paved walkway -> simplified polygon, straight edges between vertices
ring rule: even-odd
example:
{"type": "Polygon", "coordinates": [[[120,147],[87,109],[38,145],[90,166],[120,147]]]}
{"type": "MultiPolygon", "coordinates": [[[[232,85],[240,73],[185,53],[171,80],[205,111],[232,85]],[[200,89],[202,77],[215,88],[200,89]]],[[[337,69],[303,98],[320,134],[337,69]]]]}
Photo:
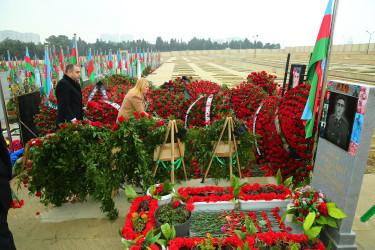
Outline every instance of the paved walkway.
{"type": "MultiPolygon", "coordinates": [[[[25,188],[21,188],[18,192],[19,197],[25,200],[25,205],[19,209],[10,209],[8,219],[9,226],[14,236],[17,249],[22,250],[58,249],[65,250],[85,250],[124,249],[124,246],[118,233],[120,228],[124,226],[126,214],[128,213],[130,205],[126,200],[125,192],[122,190],[114,196],[116,206],[119,211],[119,216],[117,220],[112,222],[105,218],[105,214],[100,211],[100,205],[88,198],[87,202],[72,204],[65,204],[60,207],[46,206],[42,205],[37,197],[33,196],[29,197],[28,192],[25,188]],[[36,215],[37,211],[41,214],[36,215]]],[[[357,234],[356,243],[359,249],[374,249],[375,243],[375,216],[365,223],[362,223],[359,219],[371,206],[375,204],[375,174],[365,174],[363,183],[356,212],[353,227],[353,231],[357,234]]],[[[204,184],[200,184],[200,180],[194,180],[182,183],[177,187],[184,186],[193,186],[214,185],[213,181],[208,179],[204,184]]],[[[274,178],[247,178],[246,181],[251,183],[258,182],[262,184],[270,183],[274,183],[274,178]]],[[[16,185],[16,179],[12,183],[13,190],[17,190],[16,185]]],[[[220,181],[219,185],[226,186],[230,183],[220,181]]]]}

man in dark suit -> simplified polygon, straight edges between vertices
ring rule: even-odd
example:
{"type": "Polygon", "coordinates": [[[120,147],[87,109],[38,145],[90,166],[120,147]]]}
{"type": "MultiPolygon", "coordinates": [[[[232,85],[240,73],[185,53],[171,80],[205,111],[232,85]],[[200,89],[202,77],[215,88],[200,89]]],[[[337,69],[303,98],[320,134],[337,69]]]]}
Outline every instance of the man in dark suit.
{"type": "Polygon", "coordinates": [[[16,249],[15,244],[14,246],[13,236],[9,229],[8,225],[7,220],[8,211],[12,203],[12,199],[10,186],[10,182],[12,179],[12,167],[10,158],[3,135],[0,132],[0,197],[1,201],[0,208],[0,249],[16,249]]]}
{"type": "Polygon", "coordinates": [[[349,137],[349,124],[347,120],[344,115],[345,110],[346,106],[346,99],[343,95],[339,95],[336,100],[335,107],[335,114],[332,114],[328,119],[326,131],[326,139],[331,142],[343,149],[346,150],[348,149],[349,137]]]}
{"type": "Polygon", "coordinates": [[[55,92],[58,106],[57,125],[67,122],[72,122],[78,120],[83,120],[83,112],[86,112],[86,108],[83,107],[82,102],[82,93],[81,88],[78,82],[79,82],[81,74],[80,69],[76,64],[68,64],[64,75],[62,79],[57,84],[55,92]]]}

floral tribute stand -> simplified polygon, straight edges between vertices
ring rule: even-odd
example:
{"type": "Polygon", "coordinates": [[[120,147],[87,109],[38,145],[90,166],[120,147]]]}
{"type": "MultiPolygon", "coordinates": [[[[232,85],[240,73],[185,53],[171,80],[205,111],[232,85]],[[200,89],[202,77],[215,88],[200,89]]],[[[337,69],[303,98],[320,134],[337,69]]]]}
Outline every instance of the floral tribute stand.
{"type": "Polygon", "coordinates": [[[174,172],[179,166],[182,163],[183,168],[185,177],[185,181],[187,181],[187,177],[186,170],[183,158],[184,154],[184,144],[181,143],[179,138],[177,136],[177,146],[174,141],[175,141],[174,136],[178,131],[177,125],[175,120],[170,120],[168,126],[168,127],[163,144],[157,147],[154,152],[154,159],[156,163],[153,175],[155,177],[158,167],[158,166],[161,161],[164,166],[164,161],[171,161],[171,183],[174,184],[174,172]],[[170,133],[171,135],[171,143],[166,143],[168,139],[170,133]],[[178,163],[177,167],[173,166],[178,163]],[[176,145],[178,150],[177,152],[176,145]],[[175,164],[175,160],[177,160],[176,162],[175,164]]]}
{"type": "Polygon", "coordinates": [[[204,183],[209,171],[214,158],[215,157],[228,157],[229,159],[230,174],[230,178],[232,181],[232,168],[233,162],[232,158],[236,157],[236,161],[238,166],[239,173],[239,177],[242,178],[237,150],[237,145],[236,140],[234,134],[234,127],[232,117],[227,117],[218,141],[216,145],[212,154],[211,159],[201,183],[204,183]],[[221,142],[222,137],[227,127],[228,127],[228,141],[227,143],[221,142]],[[232,140],[233,137],[233,142],[232,140]]]}

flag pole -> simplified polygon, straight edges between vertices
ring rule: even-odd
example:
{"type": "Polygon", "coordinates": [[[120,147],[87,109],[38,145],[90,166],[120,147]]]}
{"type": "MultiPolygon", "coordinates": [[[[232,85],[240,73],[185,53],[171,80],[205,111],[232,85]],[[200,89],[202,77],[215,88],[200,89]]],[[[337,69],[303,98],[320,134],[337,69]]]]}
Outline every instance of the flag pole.
{"type": "MultiPolygon", "coordinates": [[[[331,48],[332,48],[334,31],[335,25],[335,20],[337,15],[337,11],[339,3],[339,0],[335,0],[334,5],[333,13],[330,31],[330,41],[326,61],[324,68],[323,87],[320,94],[320,101],[317,119],[318,128],[321,118],[321,114],[323,109],[324,101],[324,94],[326,90],[327,86],[328,70],[330,62],[331,48]]],[[[313,149],[312,154],[314,156],[317,148],[317,141],[319,137],[318,134],[318,130],[315,135],[314,142],[315,140],[315,145],[313,149]]],[[[312,157],[312,162],[313,162],[315,157],[312,157]]]]}
{"type": "Polygon", "coordinates": [[[77,41],[76,36],[77,38],[77,34],[74,33],[74,38],[76,50],[77,64],[79,66],[80,66],[80,62],[78,50],[77,41]]]}

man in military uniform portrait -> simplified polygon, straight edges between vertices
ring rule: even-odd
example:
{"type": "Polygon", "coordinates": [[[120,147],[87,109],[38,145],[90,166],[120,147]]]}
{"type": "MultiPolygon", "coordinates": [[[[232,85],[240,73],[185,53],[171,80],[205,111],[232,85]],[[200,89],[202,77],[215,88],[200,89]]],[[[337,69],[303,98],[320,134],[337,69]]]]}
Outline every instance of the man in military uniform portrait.
{"type": "Polygon", "coordinates": [[[346,98],[342,95],[338,95],[336,99],[335,106],[335,113],[329,116],[327,123],[327,126],[325,130],[325,138],[329,141],[333,143],[346,151],[348,149],[349,135],[349,123],[344,114],[346,107],[346,98]]]}

